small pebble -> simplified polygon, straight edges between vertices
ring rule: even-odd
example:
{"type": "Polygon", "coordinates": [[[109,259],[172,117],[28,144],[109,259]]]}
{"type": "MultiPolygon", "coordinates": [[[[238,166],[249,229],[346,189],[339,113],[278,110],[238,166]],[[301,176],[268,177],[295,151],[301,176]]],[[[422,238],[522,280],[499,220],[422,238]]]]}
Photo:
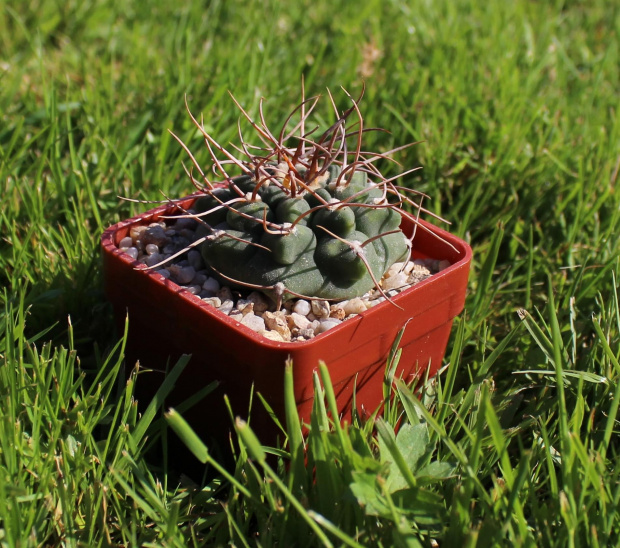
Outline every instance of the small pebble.
{"type": "Polygon", "coordinates": [[[180,249],[186,248],[191,242],[191,239],[187,238],[186,237],[181,235],[177,235],[174,239],[174,244],[180,249]]]}
{"type": "Polygon", "coordinates": [[[183,267],[178,270],[176,274],[175,279],[178,283],[182,284],[186,284],[190,283],[193,279],[196,273],[194,268],[190,266],[186,266],[188,267],[183,267]]]}
{"type": "Polygon", "coordinates": [[[125,248],[125,249],[133,246],[133,239],[128,236],[121,239],[118,245],[118,247],[122,249],[125,248]]]}
{"type": "Polygon", "coordinates": [[[201,289],[201,287],[197,285],[189,285],[191,286],[186,286],[185,289],[189,292],[194,295],[198,295],[200,293],[201,289]]]}
{"type": "Polygon", "coordinates": [[[342,323],[340,320],[333,318],[329,318],[331,319],[325,319],[320,322],[319,333],[322,333],[342,323]]]}
{"type": "MultiPolygon", "coordinates": [[[[155,254],[148,255],[145,260],[145,264],[150,267],[154,266],[164,260],[164,256],[158,253],[153,253],[155,254]]],[[[172,264],[171,267],[169,268],[172,268],[172,264]]]]}
{"type": "Polygon", "coordinates": [[[403,271],[404,264],[402,262],[398,262],[391,265],[387,272],[384,276],[385,278],[389,278],[393,277],[397,275],[403,271]]]}
{"type": "Polygon", "coordinates": [[[259,332],[264,331],[266,326],[264,319],[256,315],[252,312],[243,316],[241,323],[245,325],[254,331],[259,332]]]}
{"type": "Polygon", "coordinates": [[[202,285],[204,290],[211,291],[217,293],[220,289],[220,285],[218,281],[214,278],[210,277],[208,277],[202,285]]]}
{"type": "Polygon", "coordinates": [[[418,269],[422,268],[423,269],[435,269],[437,261],[433,259],[416,259],[412,261],[414,268],[418,269]]]}
{"type": "Polygon", "coordinates": [[[135,247],[130,247],[125,250],[125,253],[135,260],[138,258],[138,249],[135,247]]]}
{"type": "Polygon", "coordinates": [[[291,341],[291,333],[284,315],[281,311],[279,312],[270,312],[268,311],[263,314],[263,318],[265,322],[266,327],[270,330],[278,332],[282,337],[284,341],[291,341]]]}
{"type": "Polygon", "coordinates": [[[342,320],[345,318],[346,314],[342,303],[337,303],[331,306],[330,314],[329,318],[334,318],[338,320],[342,320]]]}
{"type": "Polygon", "coordinates": [[[315,336],[315,330],[310,327],[309,327],[305,329],[301,329],[298,334],[306,340],[309,340],[315,336]]]}
{"type": "Polygon", "coordinates": [[[219,306],[219,310],[228,315],[232,311],[234,307],[234,303],[232,299],[229,299],[221,301],[221,305],[219,306]]]}
{"type": "Polygon", "coordinates": [[[194,230],[186,229],[182,229],[179,233],[180,237],[178,241],[180,242],[182,237],[185,241],[184,246],[185,246],[192,242],[196,238],[194,230]]]}
{"type": "Polygon", "coordinates": [[[185,229],[194,229],[197,225],[197,221],[194,219],[186,217],[182,217],[177,219],[174,225],[174,228],[179,231],[185,229]]]}
{"type": "Polygon", "coordinates": [[[131,227],[130,232],[130,238],[131,236],[133,242],[135,243],[136,242],[141,238],[143,233],[148,229],[148,227],[143,225],[137,225],[139,226],[135,226],[131,227]]]}
{"type": "Polygon", "coordinates": [[[407,280],[408,276],[403,272],[394,275],[384,280],[383,289],[387,291],[388,290],[398,288],[403,286],[407,284],[407,280]]]}
{"type": "Polygon", "coordinates": [[[166,279],[170,278],[171,275],[169,270],[164,268],[159,268],[161,269],[156,270],[156,272],[166,279]]]}
{"type": "Polygon", "coordinates": [[[330,307],[328,301],[322,300],[313,300],[311,303],[312,312],[317,319],[325,318],[329,317],[330,313],[330,307]]]}
{"type": "Polygon", "coordinates": [[[230,288],[226,286],[222,286],[217,292],[217,296],[223,301],[232,300],[233,298],[232,292],[230,288]]]}
{"type": "Polygon", "coordinates": [[[307,329],[311,322],[304,315],[294,312],[286,317],[286,319],[289,329],[296,328],[298,330],[307,329]]]}
{"type": "Polygon", "coordinates": [[[359,314],[366,310],[366,306],[360,297],[349,300],[344,306],[344,311],[346,315],[359,314]]]}
{"type": "Polygon", "coordinates": [[[409,276],[407,280],[409,284],[413,284],[418,283],[424,280],[430,276],[431,275],[430,271],[418,270],[413,270],[409,276]]]}
{"type": "Polygon", "coordinates": [[[141,238],[144,245],[153,244],[160,246],[167,242],[168,238],[165,233],[164,228],[156,224],[151,226],[145,231],[141,238]]]}
{"type": "Polygon", "coordinates": [[[403,273],[407,274],[413,267],[411,261],[406,262],[408,263],[398,262],[393,264],[388,270],[384,276],[386,278],[388,278],[398,274],[403,273]]]}
{"type": "Polygon", "coordinates": [[[240,312],[242,312],[244,316],[250,313],[254,314],[254,303],[251,302],[247,300],[241,299],[239,299],[236,305],[240,312]]]}
{"type": "Polygon", "coordinates": [[[204,266],[202,256],[200,252],[194,249],[193,249],[188,252],[188,261],[191,266],[196,270],[201,270],[204,266]]]}
{"type": "Polygon", "coordinates": [[[412,262],[413,266],[411,273],[420,272],[431,274],[431,270],[429,265],[425,264],[417,264],[413,263],[412,262]]]}
{"type": "Polygon", "coordinates": [[[294,312],[303,316],[307,316],[310,312],[311,310],[311,306],[309,302],[303,299],[299,299],[295,304],[293,308],[294,312]]]}
{"type": "Polygon", "coordinates": [[[147,255],[151,255],[155,253],[159,253],[159,248],[157,245],[153,244],[148,244],[145,246],[145,250],[147,255]]]}
{"type": "Polygon", "coordinates": [[[207,304],[216,308],[220,308],[222,305],[222,301],[217,297],[210,297],[208,298],[204,298],[203,301],[207,304]]]}
{"type": "Polygon", "coordinates": [[[247,301],[253,303],[255,313],[262,313],[269,309],[270,304],[266,297],[262,294],[256,291],[252,291],[247,297],[247,301]]]}
{"type": "Polygon", "coordinates": [[[265,330],[259,333],[269,340],[270,340],[278,342],[286,342],[282,336],[276,331],[269,330],[265,330]]]}

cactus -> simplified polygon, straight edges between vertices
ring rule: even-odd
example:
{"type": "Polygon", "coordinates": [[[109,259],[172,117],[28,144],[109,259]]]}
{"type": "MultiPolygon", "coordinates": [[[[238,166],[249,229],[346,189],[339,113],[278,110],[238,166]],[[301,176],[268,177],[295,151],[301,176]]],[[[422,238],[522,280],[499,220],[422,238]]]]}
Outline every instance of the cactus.
{"type": "Polygon", "coordinates": [[[265,123],[260,103],[260,123],[255,122],[233,97],[233,101],[263,141],[263,147],[250,146],[240,133],[242,160],[219,145],[187,109],[195,125],[201,132],[214,163],[213,170],[220,178],[220,183],[214,183],[205,174],[187,147],[174,135],[191,157],[193,168],[185,171],[202,196],[195,203],[193,217],[200,221],[197,242],[205,262],[215,275],[230,286],[258,288],[278,303],[294,297],[340,300],[361,296],[376,286],[381,291],[379,281],[392,264],[410,258],[412,242],[399,228],[402,216],[407,216],[416,223],[422,207],[411,198],[422,194],[396,185],[394,180],[415,170],[410,170],[387,180],[374,163],[409,144],[384,154],[362,152],[361,144],[366,130],[358,106],[363,94],[356,101],[345,91],[353,105],[340,115],[330,92],[329,97],[337,118],[335,123],[314,141],[304,128],[320,97],[305,99],[291,114],[276,138],[265,123]],[[357,113],[357,129],[349,133],[344,127],[352,113],[357,113]],[[291,132],[287,128],[296,114],[300,119],[291,132]],[[231,166],[240,169],[241,175],[231,176],[228,172],[231,166]],[[404,203],[417,209],[415,215],[403,210],[404,203]],[[200,175],[199,179],[193,176],[194,167],[200,175]],[[217,151],[226,158],[220,161],[217,151]],[[348,145],[353,138],[356,146],[348,145]]]}

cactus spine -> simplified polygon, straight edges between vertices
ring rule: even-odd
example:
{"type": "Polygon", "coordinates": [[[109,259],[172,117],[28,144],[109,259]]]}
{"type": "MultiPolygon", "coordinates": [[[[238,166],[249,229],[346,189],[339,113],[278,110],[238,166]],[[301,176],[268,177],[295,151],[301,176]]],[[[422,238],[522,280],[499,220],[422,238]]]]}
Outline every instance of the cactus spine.
{"type": "Polygon", "coordinates": [[[242,159],[238,158],[219,145],[190,113],[194,124],[201,131],[214,163],[213,168],[222,181],[217,185],[206,176],[189,150],[183,144],[200,176],[195,178],[192,170],[185,170],[202,196],[196,201],[194,217],[200,221],[198,245],[207,265],[222,281],[232,286],[258,288],[278,303],[294,297],[340,300],[361,296],[373,288],[393,263],[409,259],[412,243],[399,228],[402,215],[416,221],[422,207],[411,198],[422,194],[395,185],[394,180],[415,170],[410,170],[390,179],[385,178],[375,165],[376,161],[404,147],[382,154],[362,152],[361,144],[365,129],[358,105],[364,92],[356,101],[346,92],[353,105],[342,113],[338,112],[331,94],[330,99],[337,118],[335,123],[314,141],[304,129],[308,118],[320,97],[306,99],[292,112],[276,138],[263,120],[261,103],[261,123],[255,122],[234,98],[236,105],[258,134],[263,143],[262,147],[251,146],[241,138],[242,159]],[[358,116],[357,129],[349,134],[345,129],[346,121],[354,113],[358,116]],[[242,171],[240,176],[229,176],[227,169],[231,164],[242,171]],[[417,208],[417,216],[404,211],[404,203],[417,208]],[[292,130],[287,129],[296,114],[301,118],[292,130]],[[347,142],[353,139],[356,145],[350,148],[347,142]],[[226,158],[220,161],[216,151],[226,158]]]}

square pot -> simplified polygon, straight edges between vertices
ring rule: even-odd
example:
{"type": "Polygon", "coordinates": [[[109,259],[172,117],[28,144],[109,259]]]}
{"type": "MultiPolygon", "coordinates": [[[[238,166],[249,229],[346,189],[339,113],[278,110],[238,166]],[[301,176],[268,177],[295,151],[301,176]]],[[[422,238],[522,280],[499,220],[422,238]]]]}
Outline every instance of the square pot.
{"type": "MultiPolygon", "coordinates": [[[[155,222],[162,216],[176,213],[172,206],[163,206],[113,226],[105,231],[102,237],[105,291],[114,308],[117,324],[121,333],[127,316],[129,320],[127,359],[160,373],[141,377],[137,384],[146,398],[160,386],[168,359],[175,360],[183,354],[193,355],[166,404],[175,406],[213,380],[219,381],[217,395],[210,395],[186,417],[202,436],[226,434],[231,424],[222,402],[224,394],[228,395],[234,413],[247,418],[250,387],[261,393],[279,416],[283,417],[283,383],[285,362],[289,357],[293,360],[294,390],[301,421],[309,422],[313,395],[313,373],[322,359],[328,366],[342,417],[349,419],[354,385],[358,412],[370,414],[382,403],[384,369],[389,351],[399,330],[406,325],[401,342],[402,353],[396,375],[408,382],[426,375],[433,376],[441,365],[454,317],[463,310],[472,249],[464,241],[428,223],[422,223],[445,241],[432,236],[426,230],[418,229],[414,241],[414,258],[430,258],[449,261],[449,267],[393,297],[402,310],[385,301],[306,342],[276,342],[267,339],[207,304],[199,298],[154,271],[149,270],[116,247],[132,226],[155,222]]],[[[251,419],[253,428],[267,436],[274,433],[274,423],[255,402],[251,419]]],[[[413,223],[404,218],[402,228],[409,236],[413,229],[413,223]]],[[[182,205],[188,209],[196,198],[189,197],[182,205]]]]}

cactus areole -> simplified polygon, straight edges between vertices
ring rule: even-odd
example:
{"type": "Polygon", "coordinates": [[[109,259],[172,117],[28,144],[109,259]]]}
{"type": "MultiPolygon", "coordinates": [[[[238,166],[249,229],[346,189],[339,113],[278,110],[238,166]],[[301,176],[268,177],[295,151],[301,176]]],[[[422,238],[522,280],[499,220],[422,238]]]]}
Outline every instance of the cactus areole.
{"type": "MultiPolygon", "coordinates": [[[[312,192],[304,192],[292,197],[275,184],[264,184],[238,202],[234,187],[246,189],[257,184],[251,177],[243,177],[197,201],[195,209],[208,226],[200,225],[205,240],[201,246],[202,255],[211,269],[228,283],[257,287],[275,298],[295,296],[313,297],[325,299],[347,299],[362,295],[372,289],[393,263],[406,257],[409,242],[399,228],[401,217],[393,208],[374,208],[378,190],[361,176],[347,185],[335,185],[338,168],[327,171],[324,183],[312,192]],[[218,207],[220,202],[232,205],[230,209],[218,207]],[[346,202],[347,198],[356,194],[355,202],[346,202]],[[319,195],[325,203],[318,202],[319,195]]],[[[268,172],[277,173],[278,168],[267,167],[268,172]]]]}
{"type": "Polygon", "coordinates": [[[202,135],[213,160],[214,182],[205,174],[187,147],[181,143],[191,158],[194,169],[186,170],[192,182],[202,195],[189,215],[199,221],[199,238],[196,242],[209,269],[228,286],[261,290],[278,304],[295,297],[340,300],[362,296],[374,287],[380,288],[380,279],[395,262],[408,261],[413,243],[399,228],[403,215],[416,222],[422,207],[412,197],[423,198],[423,194],[396,185],[395,180],[415,170],[410,170],[388,179],[376,167],[376,161],[389,159],[389,154],[404,147],[382,154],[365,152],[362,148],[362,137],[367,131],[356,100],[346,93],[353,106],[340,114],[330,93],[336,122],[317,138],[310,139],[315,130],[305,131],[308,118],[320,97],[305,99],[291,114],[278,134],[274,135],[264,122],[261,102],[259,122],[255,122],[235,100],[237,105],[260,139],[260,146],[247,144],[239,130],[240,143],[236,156],[218,144],[206,131],[203,124],[190,115],[202,135]],[[354,112],[356,120],[354,131],[346,131],[346,122],[354,112]],[[402,209],[404,204],[412,206],[413,214],[402,209]],[[231,175],[232,170],[241,171],[241,175],[231,175]]]}

